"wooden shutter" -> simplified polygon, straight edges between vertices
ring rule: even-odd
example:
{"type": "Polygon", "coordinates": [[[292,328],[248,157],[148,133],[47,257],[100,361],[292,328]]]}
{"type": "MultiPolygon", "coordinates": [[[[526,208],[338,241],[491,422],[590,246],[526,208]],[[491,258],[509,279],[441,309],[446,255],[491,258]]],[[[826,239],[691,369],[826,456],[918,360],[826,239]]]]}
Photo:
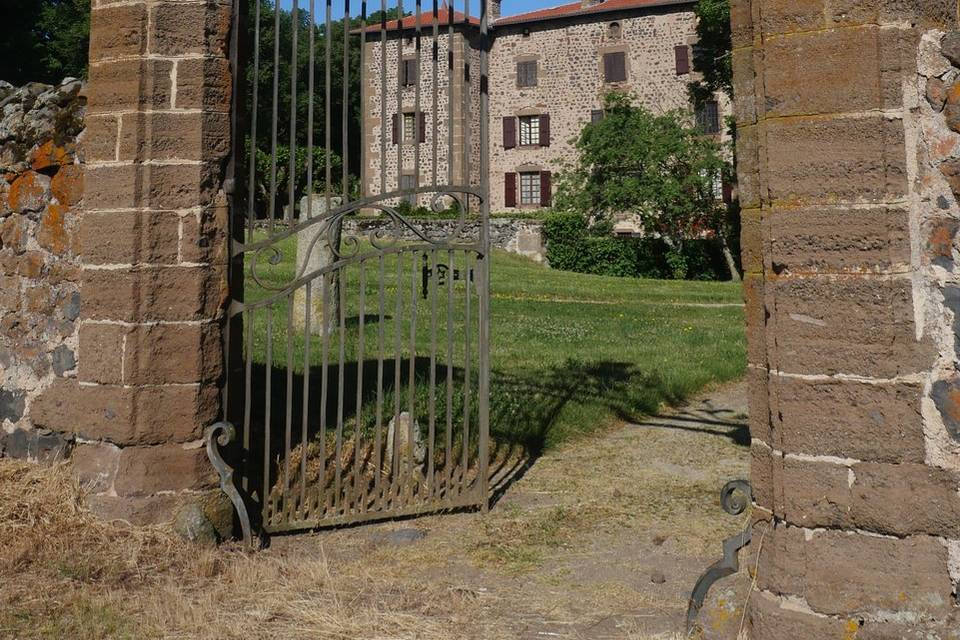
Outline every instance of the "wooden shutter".
{"type": "Polygon", "coordinates": [[[394,113],[392,116],[392,142],[395,146],[399,141],[399,114],[394,113]]]}
{"type": "Polygon", "coordinates": [[[604,110],[591,110],[591,123],[595,123],[599,122],[603,119],[604,115],[604,110]]]}
{"type": "Polygon", "coordinates": [[[412,85],[416,84],[418,80],[417,75],[418,70],[416,64],[416,60],[408,60],[403,60],[402,73],[402,81],[404,85],[412,85]]]}
{"type": "Polygon", "coordinates": [[[551,179],[552,175],[550,171],[542,171],[540,174],[540,206],[545,207],[550,207],[552,203],[552,190],[551,179]]]}
{"type": "Polygon", "coordinates": [[[419,143],[424,143],[426,139],[425,136],[426,127],[425,112],[421,111],[417,113],[417,130],[418,128],[417,138],[419,143]]]}
{"type": "Polygon", "coordinates": [[[517,174],[513,172],[508,172],[504,174],[504,199],[506,207],[516,207],[516,182],[517,174]]]}
{"type": "Polygon", "coordinates": [[[605,54],[603,58],[604,70],[604,78],[606,82],[620,82],[626,80],[625,52],[613,52],[605,54]]]}
{"type": "Polygon", "coordinates": [[[540,114],[539,131],[539,146],[550,146],[550,118],[549,114],[540,114]]]}
{"type": "Polygon", "coordinates": [[[689,47],[685,45],[675,46],[676,74],[679,75],[684,75],[690,73],[690,66],[689,47]]]}
{"type": "Polygon", "coordinates": [[[502,118],[503,136],[503,145],[505,149],[510,149],[516,147],[516,118],[512,116],[502,118]]]}

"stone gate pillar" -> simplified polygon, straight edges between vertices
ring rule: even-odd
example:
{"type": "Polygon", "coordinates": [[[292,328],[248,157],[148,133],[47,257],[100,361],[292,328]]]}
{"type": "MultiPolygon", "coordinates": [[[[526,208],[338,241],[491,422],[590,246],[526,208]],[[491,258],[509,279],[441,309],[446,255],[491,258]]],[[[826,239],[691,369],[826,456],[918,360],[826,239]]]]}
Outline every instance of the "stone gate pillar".
{"type": "Polygon", "coordinates": [[[227,48],[232,11],[228,0],[92,0],[88,106],[83,143],[86,189],[80,232],[82,273],[78,365],[78,379],[51,387],[34,406],[34,420],[49,428],[77,433],[72,457],[82,479],[92,483],[94,509],[139,523],[169,520],[187,498],[193,499],[217,483],[202,446],[202,432],[220,413],[219,387],[222,374],[221,325],[226,294],[226,212],[222,190],[223,169],[230,146],[230,71],[227,48]]]}
{"type": "Polygon", "coordinates": [[[751,549],[760,555],[748,613],[752,637],[760,639],[829,638],[956,638],[960,632],[956,587],[960,574],[960,341],[960,271],[957,267],[960,178],[960,34],[943,35],[957,28],[957,0],[733,0],[735,100],[747,309],[755,524],[751,549]]]}

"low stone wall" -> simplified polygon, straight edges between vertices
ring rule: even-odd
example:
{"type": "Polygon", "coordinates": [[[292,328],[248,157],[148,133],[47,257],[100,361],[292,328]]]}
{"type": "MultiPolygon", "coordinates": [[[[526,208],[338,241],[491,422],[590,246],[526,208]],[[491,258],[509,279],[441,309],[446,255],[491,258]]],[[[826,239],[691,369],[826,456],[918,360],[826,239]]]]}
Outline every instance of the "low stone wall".
{"type": "Polygon", "coordinates": [[[77,149],[85,106],[80,80],[67,79],[58,87],[35,83],[18,88],[0,81],[0,269],[0,455],[41,460],[65,456],[73,437],[36,427],[30,415],[36,398],[58,379],[77,376],[78,319],[80,308],[77,216],[83,193],[83,176],[77,149]]]}
{"type": "MultiPolygon", "coordinates": [[[[490,240],[493,247],[530,258],[537,262],[545,262],[546,252],[542,229],[542,222],[538,220],[503,218],[491,218],[490,223],[490,240]]],[[[351,218],[344,222],[344,232],[348,234],[365,235],[378,229],[393,228],[394,223],[388,216],[378,218],[351,218]]],[[[448,219],[434,220],[430,219],[410,220],[423,234],[430,238],[440,238],[448,236],[456,229],[459,221],[448,219]]],[[[464,237],[476,237],[479,232],[479,222],[470,222],[465,226],[464,237]]],[[[413,241],[418,239],[415,233],[409,229],[403,227],[400,240],[413,241]]]]}

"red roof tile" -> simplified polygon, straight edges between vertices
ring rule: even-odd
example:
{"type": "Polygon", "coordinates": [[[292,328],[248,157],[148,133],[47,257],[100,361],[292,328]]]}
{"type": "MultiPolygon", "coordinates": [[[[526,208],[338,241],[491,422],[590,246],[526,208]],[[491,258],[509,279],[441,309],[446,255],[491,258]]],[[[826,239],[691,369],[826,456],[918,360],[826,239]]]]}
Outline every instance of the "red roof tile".
{"type": "MultiPolygon", "coordinates": [[[[417,25],[417,15],[410,15],[403,18],[402,21],[390,20],[386,22],[386,30],[391,31],[399,29],[415,29],[417,25]]],[[[429,7],[423,5],[419,23],[422,29],[432,28],[433,13],[432,1],[429,7]]],[[[445,2],[438,10],[438,22],[441,27],[445,27],[449,21],[449,10],[445,2]]],[[[461,26],[465,21],[464,13],[454,10],[453,23],[461,26]]],[[[377,32],[381,30],[381,23],[367,25],[366,32],[377,32]]],[[[479,26],[480,22],[479,17],[470,15],[469,23],[474,26],[479,26]]]]}
{"type": "Polygon", "coordinates": [[[682,4],[693,4],[694,0],[606,0],[584,9],[580,1],[553,7],[510,16],[505,16],[495,21],[495,26],[535,21],[539,20],[606,12],[620,10],[649,7],[666,6],[682,4]]]}

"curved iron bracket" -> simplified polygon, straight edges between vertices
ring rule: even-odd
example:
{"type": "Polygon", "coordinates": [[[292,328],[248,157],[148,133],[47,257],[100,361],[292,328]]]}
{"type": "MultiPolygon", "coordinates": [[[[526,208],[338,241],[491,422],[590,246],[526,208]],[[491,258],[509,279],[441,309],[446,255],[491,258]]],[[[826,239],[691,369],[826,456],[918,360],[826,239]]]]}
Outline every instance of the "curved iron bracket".
{"type": "MultiPolygon", "coordinates": [[[[727,539],[723,543],[723,558],[710,566],[701,576],[696,583],[689,599],[686,620],[687,635],[692,633],[707,594],[714,583],[737,572],[739,568],[738,552],[750,543],[752,534],[752,523],[747,525],[743,532],[727,539]]],[[[743,513],[752,500],[751,484],[745,480],[734,480],[725,484],[720,493],[721,506],[729,515],[738,515],[743,513]]]]}
{"type": "Polygon", "coordinates": [[[236,436],[235,426],[228,422],[218,422],[207,428],[205,436],[207,456],[220,477],[220,486],[230,499],[234,506],[241,524],[244,546],[249,549],[253,548],[252,530],[246,505],[239,491],[233,481],[234,469],[223,460],[219,448],[227,446],[236,436]]]}

